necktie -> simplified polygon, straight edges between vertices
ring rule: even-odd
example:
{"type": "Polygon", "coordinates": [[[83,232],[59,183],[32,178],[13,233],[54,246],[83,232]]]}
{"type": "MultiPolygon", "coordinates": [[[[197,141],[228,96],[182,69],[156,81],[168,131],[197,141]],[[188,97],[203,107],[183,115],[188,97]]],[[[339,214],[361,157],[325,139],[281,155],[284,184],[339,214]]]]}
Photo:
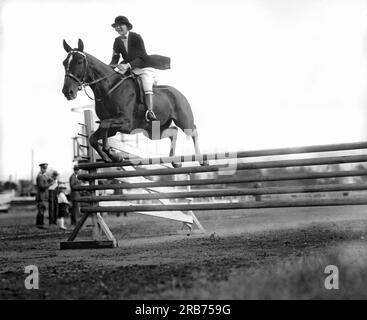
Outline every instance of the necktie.
{"type": "Polygon", "coordinates": [[[124,45],[126,52],[128,52],[127,43],[127,36],[125,35],[126,36],[121,36],[122,41],[124,45]]]}

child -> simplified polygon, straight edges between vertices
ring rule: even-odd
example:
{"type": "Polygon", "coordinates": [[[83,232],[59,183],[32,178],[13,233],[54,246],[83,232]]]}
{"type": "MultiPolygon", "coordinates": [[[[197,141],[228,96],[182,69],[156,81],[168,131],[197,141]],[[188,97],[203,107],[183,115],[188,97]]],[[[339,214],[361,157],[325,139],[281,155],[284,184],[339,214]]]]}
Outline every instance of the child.
{"type": "Polygon", "coordinates": [[[67,199],[65,194],[66,186],[62,185],[61,184],[58,188],[58,194],[57,198],[58,206],[58,214],[57,225],[58,225],[60,229],[66,230],[64,218],[68,215],[68,208],[71,204],[67,199]]]}

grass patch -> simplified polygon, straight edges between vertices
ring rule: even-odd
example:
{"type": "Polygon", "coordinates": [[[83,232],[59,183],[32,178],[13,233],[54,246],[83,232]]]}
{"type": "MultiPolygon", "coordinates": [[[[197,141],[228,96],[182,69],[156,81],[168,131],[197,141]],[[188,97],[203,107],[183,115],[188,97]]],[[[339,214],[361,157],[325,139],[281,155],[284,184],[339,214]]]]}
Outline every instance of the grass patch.
{"type": "Polygon", "coordinates": [[[212,282],[203,277],[197,279],[195,286],[187,290],[173,290],[164,294],[159,298],[172,299],[184,299],[188,297],[192,299],[290,299],[367,299],[367,254],[367,245],[365,241],[344,243],[335,247],[321,249],[308,255],[300,257],[294,256],[286,260],[233,271],[226,281],[212,282]],[[327,265],[334,265],[338,267],[339,273],[339,290],[325,290],[325,278],[329,275],[324,273],[327,265]]]}

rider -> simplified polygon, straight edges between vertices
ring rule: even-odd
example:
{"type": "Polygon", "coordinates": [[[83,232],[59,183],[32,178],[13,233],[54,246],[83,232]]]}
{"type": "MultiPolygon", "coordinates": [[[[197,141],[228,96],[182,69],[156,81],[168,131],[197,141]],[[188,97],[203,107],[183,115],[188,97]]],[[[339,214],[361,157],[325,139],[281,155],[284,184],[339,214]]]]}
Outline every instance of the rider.
{"type": "Polygon", "coordinates": [[[125,16],[117,16],[114,23],[112,25],[120,36],[115,39],[113,46],[113,55],[110,64],[117,71],[122,74],[129,70],[140,77],[142,81],[143,88],[145,95],[145,102],[147,109],[145,116],[147,122],[157,120],[157,118],[153,111],[153,86],[156,75],[154,69],[160,69],[162,70],[170,68],[170,58],[157,55],[148,55],[146,52],[143,40],[139,34],[130,31],[133,26],[125,16]],[[124,60],[119,64],[120,54],[124,60]]]}

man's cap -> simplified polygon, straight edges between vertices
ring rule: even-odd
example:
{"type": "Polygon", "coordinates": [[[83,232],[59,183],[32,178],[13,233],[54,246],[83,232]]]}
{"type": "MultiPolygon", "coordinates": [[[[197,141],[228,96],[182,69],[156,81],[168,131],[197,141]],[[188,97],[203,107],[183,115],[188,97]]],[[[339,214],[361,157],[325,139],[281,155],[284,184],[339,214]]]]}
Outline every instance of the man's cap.
{"type": "Polygon", "coordinates": [[[118,16],[115,18],[115,22],[112,24],[112,28],[113,26],[114,28],[119,25],[126,25],[130,31],[133,27],[133,26],[129,21],[127,17],[123,16],[118,16]]]}
{"type": "Polygon", "coordinates": [[[41,163],[38,165],[42,168],[47,168],[48,164],[49,163],[41,163]]]}

